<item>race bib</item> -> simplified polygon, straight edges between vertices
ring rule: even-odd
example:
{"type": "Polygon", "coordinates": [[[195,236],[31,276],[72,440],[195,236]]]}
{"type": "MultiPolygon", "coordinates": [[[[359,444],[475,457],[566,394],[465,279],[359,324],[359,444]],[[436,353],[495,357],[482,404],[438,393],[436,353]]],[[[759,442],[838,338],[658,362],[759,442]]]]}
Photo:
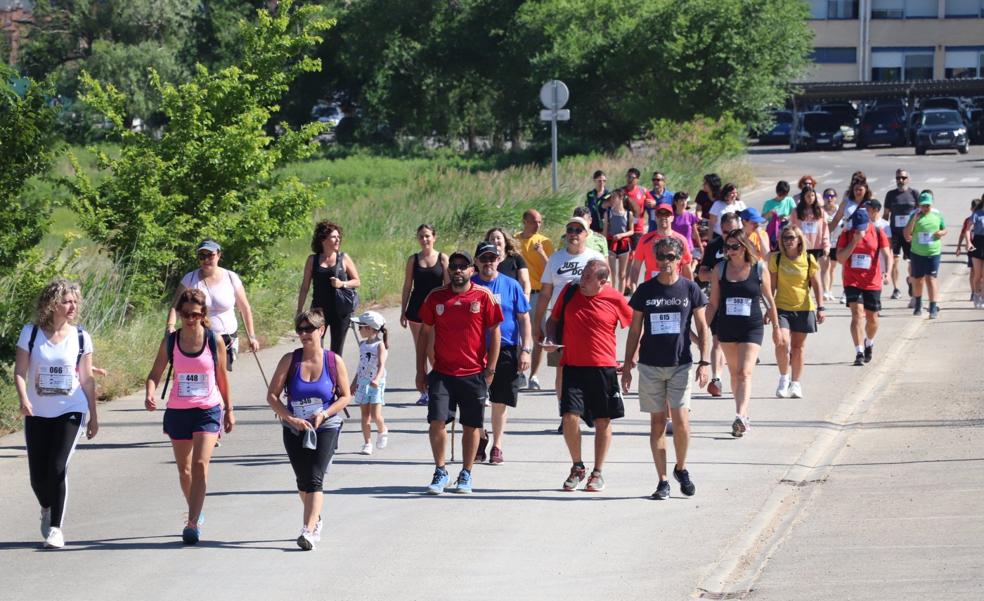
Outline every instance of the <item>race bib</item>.
{"type": "Polygon", "coordinates": [[[872,256],[865,254],[851,254],[851,269],[867,270],[871,268],[872,262],[872,256]]]}
{"type": "Polygon", "coordinates": [[[681,315],[677,312],[659,312],[650,314],[650,319],[651,335],[656,335],[679,334],[681,331],[681,315]]]}
{"type": "Polygon", "coordinates": [[[909,216],[905,215],[895,215],[894,218],[895,228],[903,228],[907,225],[909,220],[909,216]]]}
{"type": "Polygon", "coordinates": [[[814,221],[805,221],[800,223],[801,229],[804,234],[818,234],[818,222],[814,221]]]}
{"type": "Polygon", "coordinates": [[[295,417],[306,420],[310,419],[323,409],[322,399],[314,397],[291,401],[292,412],[295,417]]]}
{"type": "Polygon", "coordinates": [[[735,316],[750,317],[751,313],[752,299],[739,297],[726,298],[726,315],[731,316],[735,316]]]}
{"type": "Polygon", "coordinates": [[[60,395],[68,395],[72,390],[74,382],[74,368],[67,365],[39,365],[36,382],[36,390],[39,395],[47,396],[60,395]]]}
{"type": "Polygon", "coordinates": [[[177,385],[177,393],[179,397],[207,397],[210,391],[209,384],[209,376],[205,373],[179,373],[176,375],[177,385]]]}
{"type": "Polygon", "coordinates": [[[934,233],[932,232],[918,232],[918,243],[923,245],[927,245],[931,244],[935,242],[934,233]]]}

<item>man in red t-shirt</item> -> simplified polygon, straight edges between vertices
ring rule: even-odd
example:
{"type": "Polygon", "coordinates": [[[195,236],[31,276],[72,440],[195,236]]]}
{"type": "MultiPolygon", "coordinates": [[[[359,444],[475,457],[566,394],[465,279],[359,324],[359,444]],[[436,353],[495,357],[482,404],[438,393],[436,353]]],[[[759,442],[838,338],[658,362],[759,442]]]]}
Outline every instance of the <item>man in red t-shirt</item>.
{"type": "Polygon", "coordinates": [[[549,352],[556,351],[562,344],[553,342],[560,332],[564,350],[560,360],[563,375],[560,405],[564,437],[573,462],[569,476],[562,486],[564,491],[574,491],[587,472],[581,454],[580,417],[593,418],[595,429],[595,466],[584,489],[589,492],[601,491],[604,487],[602,468],[612,439],[611,420],[624,417],[624,407],[616,371],[616,327],[626,328],[631,323],[633,312],[622,294],[608,285],[609,265],[603,260],[593,259],[586,264],[577,288],[563,291],[555,304],[547,324],[547,339],[543,347],[549,352]]]}
{"type": "Polygon", "coordinates": [[[673,209],[671,205],[664,203],[656,206],[656,220],[657,228],[644,235],[641,239],[632,260],[629,271],[629,288],[634,292],[638,284],[641,269],[644,269],[643,281],[647,281],[659,274],[659,266],[654,249],[657,240],[670,237],[675,238],[684,243],[684,253],[681,261],[678,265],[678,273],[685,278],[693,281],[692,256],[687,247],[686,238],[671,228],[674,217],[673,209]]]}
{"type": "Polygon", "coordinates": [[[463,427],[462,440],[463,468],[452,491],[465,494],[472,492],[471,471],[475,458],[484,421],[484,408],[489,386],[494,376],[501,343],[499,324],[503,319],[501,308],[488,288],[472,284],[473,262],[467,252],[458,251],[449,255],[450,284],[435,289],[426,298],[419,312],[422,326],[417,343],[417,367],[416,384],[419,391],[428,393],[428,416],[430,441],[436,468],[427,492],[431,494],[441,494],[449,483],[449,476],[445,466],[446,424],[454,419],[456,409],[460,409],[460,421],[463,427]],[[427,349],[433,336],[435,359],[432,372],[426,373],[427,349]]]}
{"type": "Polygon", "coordinates": [[[633,167],[626,172],[626,185],[621,189],[624,193],[632,202],[634,209],[634,216],[633,235],[631,238],[631,249],[634,251],[643,235],[647,231],[648,221],[646,214],[647,202],[653,199],[648,190],[637,184],[641,175],[639,170],[633,167]]]}
{"type": "Polygon", "coordinates": [[[842,232],[837,244],[837,260],[842,266],[844,293],[847,304],[851,311],[851,333],[855,349],[855,366],[862,366],[871,361],[875,336],[878,328],[878,314],[881,309],[880,297],[883,280],[879,258],[881,253],[889,272],[892,264],[889,239],[882,230],[871,223],[868,213],[862,206],[852,214],[850,227],[842,232]]]}

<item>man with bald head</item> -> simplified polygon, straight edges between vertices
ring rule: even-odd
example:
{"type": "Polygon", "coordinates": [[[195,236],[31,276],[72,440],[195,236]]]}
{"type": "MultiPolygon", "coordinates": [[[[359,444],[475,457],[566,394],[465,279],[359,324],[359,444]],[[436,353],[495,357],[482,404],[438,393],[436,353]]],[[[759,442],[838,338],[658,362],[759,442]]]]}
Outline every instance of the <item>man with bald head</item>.
{"type": "MultiPolygon", "coordinates": [[[[540,233],[543,221],[540,213],[534,209],[529,209],[523,213],[523,230],[514,235],[520,246],[519,251],[527,263],[531,285],[531,292],[529,300],[530,307],[536,307],[541,288],[541,280],[544,269],[550,256],[553,252],[553,246],[551,240],[540,233]]],[[[529,388],[535,390],[541,389],[535,375],[541,362],[542,354],[540,345],[535,345],[531,360],[530,377],[528,383],[529,388]]],[[[534,325],[533,332],[538,329],[534,325]]]]}

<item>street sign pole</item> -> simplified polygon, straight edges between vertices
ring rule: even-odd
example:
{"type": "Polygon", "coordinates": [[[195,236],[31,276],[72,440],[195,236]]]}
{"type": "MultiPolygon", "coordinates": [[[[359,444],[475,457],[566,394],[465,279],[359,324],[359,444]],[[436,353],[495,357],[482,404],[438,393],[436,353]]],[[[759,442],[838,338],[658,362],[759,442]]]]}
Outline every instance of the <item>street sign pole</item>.
{"type": "Polygon", "coordinates": [[[558,155],[558,132],[556,114],[555,112],[551,122],[552,155],[552,191],[556,194],[558,190],[558,175],[557,171],[558,155]]]}
{"type": "Polygon", "coordinates": [[[551,163],[552,189],[555,194],[558,190],[558,176],[557,172],[558,156],[558,134],[557,121],[570,119],[570,110],[562,110],[569,98],[569,91],[566,85],[558,80],[549,81],[541,88],[539,96],[542,104],[547,110],[541,111],[540,120],[551,122],[551,140],[552,144],[551,163]]]}

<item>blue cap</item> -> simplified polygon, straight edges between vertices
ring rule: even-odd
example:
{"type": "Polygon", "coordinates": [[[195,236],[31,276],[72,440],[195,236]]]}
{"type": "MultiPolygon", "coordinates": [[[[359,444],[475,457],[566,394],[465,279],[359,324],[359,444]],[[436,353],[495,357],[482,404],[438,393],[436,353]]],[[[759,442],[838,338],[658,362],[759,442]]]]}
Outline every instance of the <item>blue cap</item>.
{"type": "Polygon", "coordinates": [[[758,210],[753,207],[749,207],[739,212],[740,218],[744,221],[752,221],[760,224],[768,222],[768,220],[764,218],[758,210]]]}
{"type": "Polygon", "coordinates": [[[851,229],[861,231],[867,230],[870,220],[869,215],[864,205],[860,205],[853,213],[851,219],[851,229]]]}

